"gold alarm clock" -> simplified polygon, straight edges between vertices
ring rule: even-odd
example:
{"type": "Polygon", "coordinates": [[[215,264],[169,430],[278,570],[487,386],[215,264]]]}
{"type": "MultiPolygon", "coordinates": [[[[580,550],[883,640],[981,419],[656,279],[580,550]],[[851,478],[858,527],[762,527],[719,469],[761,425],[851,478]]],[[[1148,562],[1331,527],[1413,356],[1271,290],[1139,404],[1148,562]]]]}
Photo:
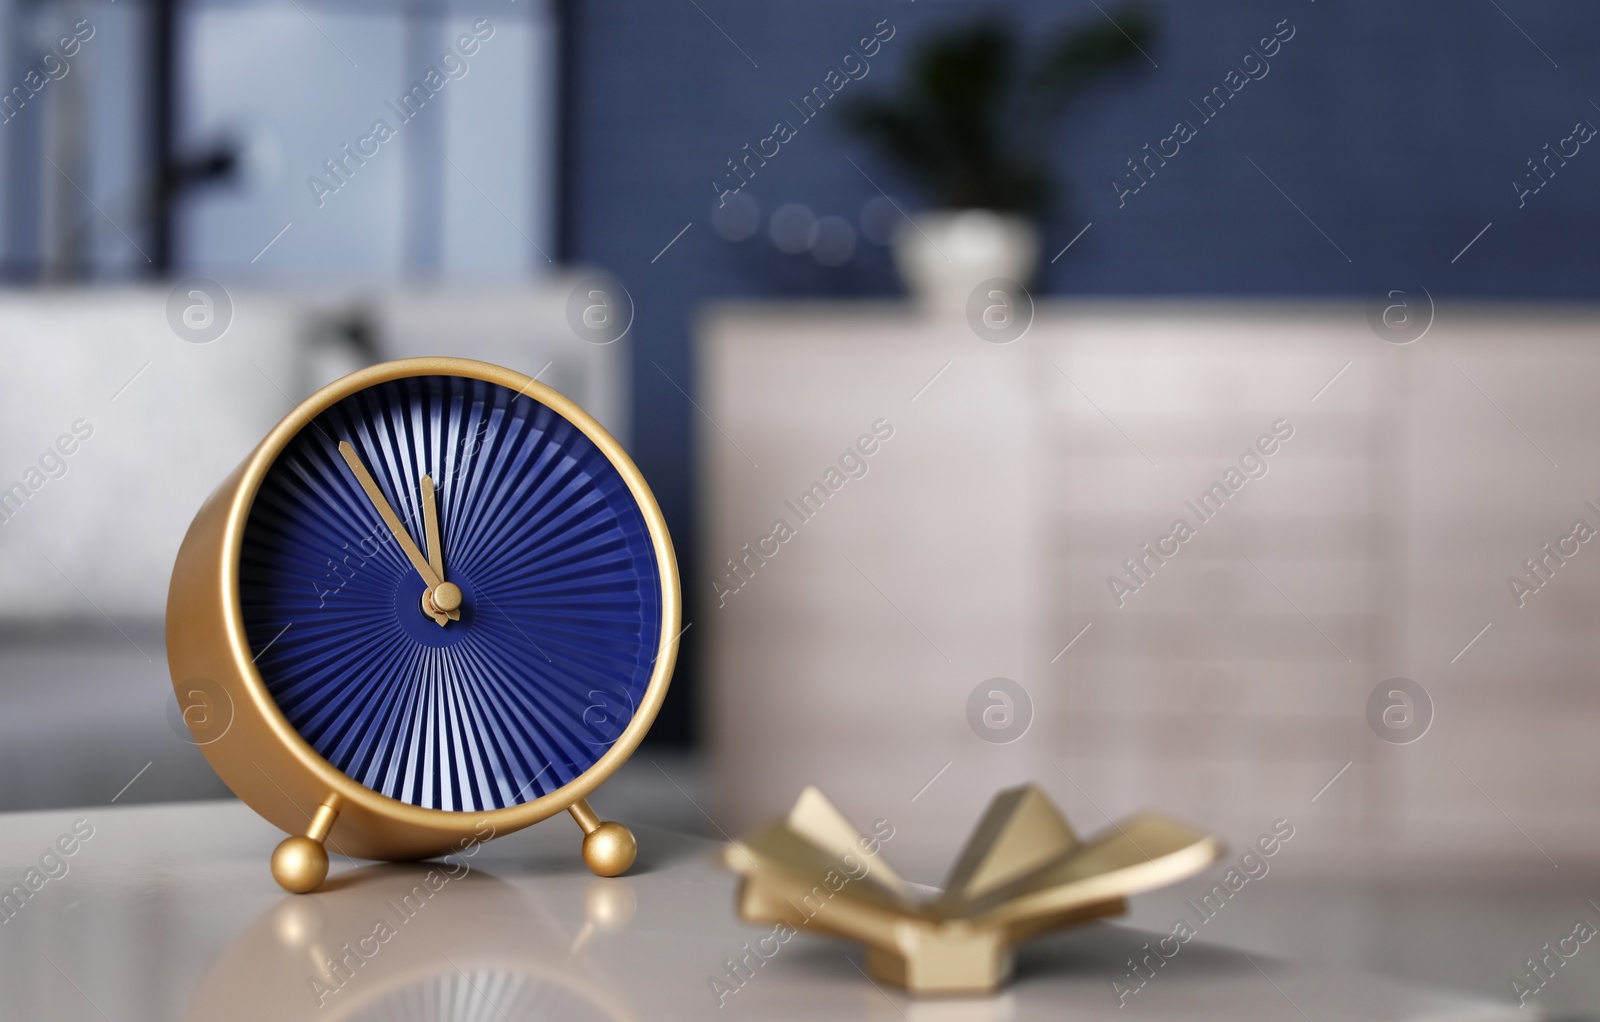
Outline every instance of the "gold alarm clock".
{"type": "Polygon", "coordinates": [[[288,836],[272,855],[272,875],[288,891],[311,892],[327,877],[327,846],[352,858],[399,860],[433,857],[568,811],[584,831],[583,858],[597,875],[618,875],[633,863],[637,844],[626,826],[600,820],[584,799],[635,750],[661,707],[674,667],[681,612],[677,564],[661,512],[643,477],[615,439],[572,401],[521,373],[464,358],[419,358],[372,366],[321,389],[280,422],[200,508],[179,550],[167,603],[167,648],[180,707],[207,759],[234,793],[288,836]]]}

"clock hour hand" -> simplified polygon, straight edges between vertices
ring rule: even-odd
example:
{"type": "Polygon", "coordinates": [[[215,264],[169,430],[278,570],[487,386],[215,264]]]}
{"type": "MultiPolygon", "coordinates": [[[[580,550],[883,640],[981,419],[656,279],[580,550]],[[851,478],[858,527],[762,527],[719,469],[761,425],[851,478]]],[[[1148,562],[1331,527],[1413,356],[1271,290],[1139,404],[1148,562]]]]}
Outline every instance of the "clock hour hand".
{"type": "Polygon", "coordinates": [[[445,583],[413,541],[399,518],[360,459],[352,445],[342,440],[338,445],[341,454],[366,495],[405,554],[428,587],[424,602],[436,604],[434,609],[427,612],[442,626],[450,619],[442,605],[450,602],[453,594],[455,606],[459,608],[460,590],[452,584],[445,583]]]}
{"type": "Polygon", "coordinates": [[[458,587],[444,581],[445,573],[443,562],[435,486],[430,475],[422,474],[420,481],[428,561],[436,576],[441,580],[440,585],[431,589],[425,600],[433,605],[433,609],[444,611],[451,620],[459,620],[460,593],[458,587]]]}

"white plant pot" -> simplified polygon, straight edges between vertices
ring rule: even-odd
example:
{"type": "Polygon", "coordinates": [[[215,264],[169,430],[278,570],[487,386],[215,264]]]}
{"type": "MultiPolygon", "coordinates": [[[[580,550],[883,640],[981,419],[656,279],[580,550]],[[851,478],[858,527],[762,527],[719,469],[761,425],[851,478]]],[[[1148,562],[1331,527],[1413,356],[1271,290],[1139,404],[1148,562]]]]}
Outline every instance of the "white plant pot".
{"type": "Polygon", "coordinates": [[[963,311],[972,292],[980,283],[999,278],[1021,287],[1030,283],[1039,260],[1040,240],[1034,223],[1020,216],[978,209],[925,212],[901,223],[894,237],[893,252],[898,271],[916,303],[936,311],[963,311]]]}

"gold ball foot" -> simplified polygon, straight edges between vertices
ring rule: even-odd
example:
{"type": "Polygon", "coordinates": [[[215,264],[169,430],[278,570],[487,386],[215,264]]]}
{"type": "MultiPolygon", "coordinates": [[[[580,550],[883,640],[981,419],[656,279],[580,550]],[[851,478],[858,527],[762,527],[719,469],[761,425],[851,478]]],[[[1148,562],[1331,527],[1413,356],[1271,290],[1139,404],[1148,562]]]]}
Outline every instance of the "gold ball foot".
{"type": "Polygon", "coordinates": [[[274,878],[285,890],[299,894],[308,893],[317,889],[326,878],[329,866],[328,856],[322,844],[308,837],[292,836],[284,840],[276,847],[271,860],[271,867],[274,878]]]}
{"type": "Polygon", "coordinates": [[[627,871],[636,860],[637,844],[634,836],[628,828],[617,822],[602,822],[593,830],[586,834],[583,843],[583,855],[586,863],[594,874],[606,877],[615,877],[627,871]]]}

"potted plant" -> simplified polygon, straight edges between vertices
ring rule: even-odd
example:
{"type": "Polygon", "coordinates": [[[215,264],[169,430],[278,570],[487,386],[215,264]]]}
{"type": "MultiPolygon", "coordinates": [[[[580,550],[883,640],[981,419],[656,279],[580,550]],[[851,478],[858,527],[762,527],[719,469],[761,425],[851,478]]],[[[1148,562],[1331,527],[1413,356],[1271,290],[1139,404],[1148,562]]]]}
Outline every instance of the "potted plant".
{"type": "Polygon", "coordinates": [[[1053,131],[1071,104],[1097,79],[1139,55],[1153,35],[1152,21],[1138,9],[1124,9],[1086,26],[1068,26],[1031,53],[1022,53],[1015,31],[1001,22],[986,21],[927,37],[912,56],[908,73],[897,95],[868,97],[846,108],[846,123],[853,132],[872,143],[929,193],[935,208],[899,225],[894,240],[895,261],[914,296],[934,306],[964,306],[971,289],[982,281],[1000,277],[1022,284],[1034,275],[1040,250],[1036,221],[1050,210],[1056,198],[1047,152],[1053,131]]]}

